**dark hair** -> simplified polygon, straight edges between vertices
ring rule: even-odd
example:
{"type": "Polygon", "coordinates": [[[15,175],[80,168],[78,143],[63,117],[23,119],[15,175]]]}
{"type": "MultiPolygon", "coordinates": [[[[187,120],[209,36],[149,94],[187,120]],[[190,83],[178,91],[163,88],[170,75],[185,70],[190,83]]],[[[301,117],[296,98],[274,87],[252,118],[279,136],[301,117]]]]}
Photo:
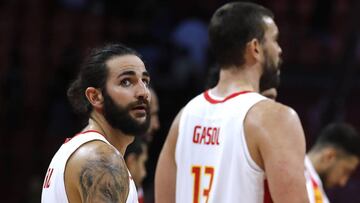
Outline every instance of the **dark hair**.
{"type": "Polygon", "coordinates": [[[109,44],[102,47],[93,49],[91,50],[89,55],[86,58],[82,65],[79,73],[76,79],[70,86],[67,92],[67,95],[70,102],[76,113],[87,116],[89,116],[92,110],[92,106],[85,96],[85,91],[88,87],[92,87],[99,88],[102,90],[104,90],[108,72],[106,62],[114,57],[118,56],[131,55],[135,55],[141,58],[139,54],[134,50],[122,44],[109,44]]]}
{"type": "Polygon", "coordinates": [[[346,153],[360,157],[360,137],[358,133],[355,128],[348,124],[342,123],[332,123],[325,127],[321,132],[315,144],[316,149],[317,148],[322,148],[326,146],[331,146],[339,149],[344,151],[346,153]]]}
{"type": "Polygon", "coordinates": [[[242,65],[244,62],[244,50],[248,42],[255,38],[262,42],[264,41],[265,28],[265,24],[262,18],[266,16],[273,18],[274,16],[270,10],[257,4],[245,2],[233,2],[224,5],[217,10],[212,17],[210,22],[209,29],[210,48],[215,56],[219,65],[223,68],[232,65],[242,65]]]}
{"type": "Polygon", "coordinates": [[[134,141],[129,145],[128,146],[125,153],[124,158],[125,159],[131,154],[136,154],[134,155],[139,156],[143,153],[144,149],[143,151],[143,145],[144,145],[147,143],[141,139],[143,138],[137,137],[135,137],[134,141]]]}

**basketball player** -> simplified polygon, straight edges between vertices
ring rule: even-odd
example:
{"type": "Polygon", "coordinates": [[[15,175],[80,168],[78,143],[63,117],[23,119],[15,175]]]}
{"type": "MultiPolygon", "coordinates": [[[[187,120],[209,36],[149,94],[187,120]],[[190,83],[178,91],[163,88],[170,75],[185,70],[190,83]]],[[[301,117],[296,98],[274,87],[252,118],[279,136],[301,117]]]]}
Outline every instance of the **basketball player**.
{"type": "Polygon", "coordinates": [[[148,86],[150,79],[143,62],[137,52],[121,44],[111,44],[99,49],[94,49],[83,65],[77,79],[73,82],[68,91],[68,96],[75,110],[88,118],[88,125],[78,134],[63,144],[53,158],[48,169],[43,186],[42,195],[42,202],[60,203],[73,202],[114,202],[129,203],[138,202],[135,184],[130,176],[123,157],[127,146],[134,140],[134,136],[142,135],[147,131],[150,122],[149,109],[150,94],[148,86]]]}
{"type": "Polygon", "coordinates": [[[278,73],[280,61],[281,49],[277,43],[278,29],[273,19],[273,14],[268,9],[253,3],[236,2],[226,4],[217,10],[211,20],[209,27],[209,37],[212,50],[220,67],[219,81],[215,87],[197,96],[185,106],[174,120],[159,158],[155,180],[155,197],[157,203],[169,203],[173,202],[182,203],[225,203],[230,202],[259,203],[272,201],[278,203],[302,203],[309,202],[306,191],[304,171],[305,145],[304,134],[298,117],[293,109],[268,99],[258,94],[260,77],[271,77],[278,73]]]}
{"type": "Polygon", "coordinates": [[[137,188],[138,196],[139,203],[144,203],[144,191],[142,185],[143,180],[146,176],[147,174],[145,164],[148,158],[148,151],[146,143],[139,137],[136,137],[134,141],[127,148],[124,158],[128,168],[137,188]]]}
{"type": "Polygon", "coordinates": [[[307,180],[307,187],[310,200],[310,203],[328,203],[329,201],[324,191],[324,188],[344,187],[351,175],[356,169],[359,164],[360,158],[360,137],[357,131],[353,127],[348,124],[342,123],[332,123],[323,129],[318,138],[314,146],[309,151],[305,160],[306,171],[305,173],[307,180]]]}

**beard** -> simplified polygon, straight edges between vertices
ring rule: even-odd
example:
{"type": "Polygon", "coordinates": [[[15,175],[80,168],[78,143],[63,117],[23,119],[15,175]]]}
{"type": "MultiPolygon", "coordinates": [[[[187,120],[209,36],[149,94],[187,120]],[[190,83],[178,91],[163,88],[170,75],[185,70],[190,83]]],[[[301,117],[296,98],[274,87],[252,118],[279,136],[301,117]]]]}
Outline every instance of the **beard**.
{"type": "Polygon", "coordinates": [[[103,91],[104,101],[104,111],[103,109],[104,116],[107,121],[112,127],[121,131],[125,134],[128,135],[140,136],[146,133],[149,127],[150,123],[149,102],[145,99],[141,99],[135,102],[133,102],[124,107],[117,105],[114,101],[108,94],[106,90],[103,91]],[[130,114],[130,110],[138,105],[145,105],[146,116],[145,121],[141,122],[133,118],[130,114]]]}
{"type": "Polygon", "coordinates": [[[275,61],[271,59],[267,51],[265,49],[264,53],[265,59],[263,66],[263,74],[261,75],[260,82],[260,86],[259,91],[262,92],[268,89],[273,88],[278,88],[280,84],[280,73],[279,66],[280,66],[282,62],[280,58],[278,63],[275,63],[275,61]]]}

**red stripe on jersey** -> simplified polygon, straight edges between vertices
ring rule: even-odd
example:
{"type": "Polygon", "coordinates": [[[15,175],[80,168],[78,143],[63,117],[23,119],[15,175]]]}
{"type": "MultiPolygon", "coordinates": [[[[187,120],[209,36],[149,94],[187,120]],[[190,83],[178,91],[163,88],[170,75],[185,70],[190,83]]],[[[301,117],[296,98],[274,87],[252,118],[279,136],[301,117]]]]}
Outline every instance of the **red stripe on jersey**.
{"type": "Polygon", "coordinates": [[[211,97],[209,94],[209,90],[208,90],[204,92],[204,96],[206,100],[212,104],[215,104],[222,103],[239,95],[244,94],[251,92],[253,91],[243,91],[234,93],[228,96],[221,100],[217,100],[212,98],[211,97]]]}
{"type": "Polygon", "coordinates": [[[313,177],[310,176],[311,180],[313,186],[314,194],[315,203],[323,203],[323,198],[322,193],[318,184],[313,178],[313,177]]]}
{"type": "Polygon", "coordinates": [[[71,138],[66,138],[64,142],[65,143],[66,143],[72,139],[72,138],[81,134],[84,134],[90,132],[94,132],[99,134],[103,136],[104,138],[105,136],[103,134],[95,130],[86,130],[88,131],[84,131],[79,133],[75,135],[71,138]]]}
{"type": "Polygon", "coordinates": [[[270,193],[267,180],[264,180],[264,203],[273,203],[270,193]]]}
{"type": "Polygon", "coordinates": [[[314,188],[318,188],[318,184],[317,183],[313,178],[314,177],[310,176],[311,181],[314,188]]]}

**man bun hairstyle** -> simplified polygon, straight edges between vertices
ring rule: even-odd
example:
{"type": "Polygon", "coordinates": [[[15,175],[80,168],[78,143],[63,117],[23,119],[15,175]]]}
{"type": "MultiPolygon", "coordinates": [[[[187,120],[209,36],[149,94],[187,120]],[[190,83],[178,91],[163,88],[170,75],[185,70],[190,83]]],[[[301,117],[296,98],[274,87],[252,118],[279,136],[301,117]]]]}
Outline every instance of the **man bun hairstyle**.
{"type": "Polygon", "coordinates": [[[79,72],[76,79],[71,84],[67,91],[67,96],[75,112],[81,115],[89,117],[92,110],[92,106],[86,97],[85,92],[88,87],[92,87],[97,88],[104,90],[108,73],[106,62],[114,57],[118,56],[131,55],[135,55],[141,58],[139,54],[134,50],[122,44],[108,44],[102,47],[92,49],[82,64],[79,72]]]}

